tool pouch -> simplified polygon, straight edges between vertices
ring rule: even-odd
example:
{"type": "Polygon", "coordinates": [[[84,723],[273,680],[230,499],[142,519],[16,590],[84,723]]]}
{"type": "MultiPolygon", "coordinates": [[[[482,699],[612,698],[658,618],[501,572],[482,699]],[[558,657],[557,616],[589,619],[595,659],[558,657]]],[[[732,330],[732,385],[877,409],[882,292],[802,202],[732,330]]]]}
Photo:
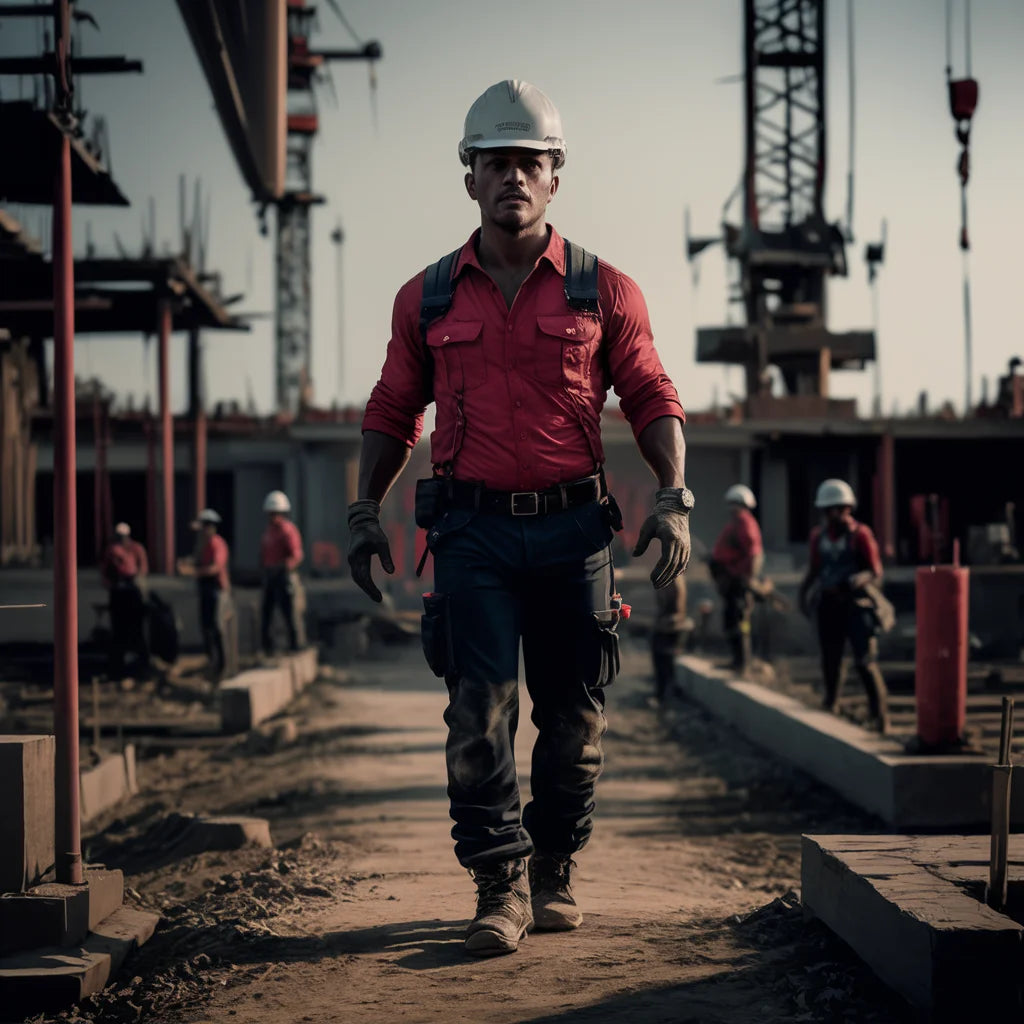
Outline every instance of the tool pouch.
{"type": "Polygon", "coordinates": [[[613,495],[609,493],[601,501],[602,510],[607,524],[616,532],[620,532],[623,528],[623,519],[621,511],[613,495]]]}
{"type": "Polygon", "coordinates": [[[428,593],[423,595],[424,612],[421,618],[421,635],[423,651],[429,668],[437,677],[444,677],[454,670],[452,654],[452,643],[448,602],[448,595],[439,593],[428,593]]]}
{"type": "Polygon", "coordinates": [[[444,511],[444,503],[447,486],[447,482],[442,476],[416,480],[414,512],[415,522],[418,527],[429,530],[440,518],[444,511]]]}
{"type": "Polygon", "coordinates": [[[596,635],[595,642],[596,671],[593,675],[594,682],[589,685],[596,687],[605,687],[614,682],[620,671],[619,639],[616,629],[620,614],[617,609],[592,613],[596,635]]]}

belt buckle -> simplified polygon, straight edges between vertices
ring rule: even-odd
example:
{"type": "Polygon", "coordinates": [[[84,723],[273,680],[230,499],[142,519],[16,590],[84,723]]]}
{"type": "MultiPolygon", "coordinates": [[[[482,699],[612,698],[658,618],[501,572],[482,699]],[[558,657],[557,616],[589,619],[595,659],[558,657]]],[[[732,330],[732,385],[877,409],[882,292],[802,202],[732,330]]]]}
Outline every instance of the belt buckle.
{"type": "Polygon", "coordinates": [[[540,509],[538,492],[516,492],[511,495],[511,511],[513,516],[531,516],[539,514],[540,509]],[[523,511],[517,510],[517,499],[532,499],[533,505],[532,509],[523,511]]]}

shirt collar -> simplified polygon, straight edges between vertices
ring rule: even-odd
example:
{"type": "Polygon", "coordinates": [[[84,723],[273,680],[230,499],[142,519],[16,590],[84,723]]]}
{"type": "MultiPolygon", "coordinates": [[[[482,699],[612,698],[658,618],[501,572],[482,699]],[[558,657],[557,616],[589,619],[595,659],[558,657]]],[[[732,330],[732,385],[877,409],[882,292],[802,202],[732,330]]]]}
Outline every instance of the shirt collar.
{"type": "MultiPolygon", "coordinates": [[[[549,237],[547,246],[538,261],[547,260],[558,274],[564,277],[565,271],[565,242],[553,226],[547,225],[549,237]]],[[[482,273],[486,273],[480,265],[476,249],[480,233],[479,227],[465,243],[458,256],[452,278],[456,280],[466,266],[473,266],[482,273]]]]}

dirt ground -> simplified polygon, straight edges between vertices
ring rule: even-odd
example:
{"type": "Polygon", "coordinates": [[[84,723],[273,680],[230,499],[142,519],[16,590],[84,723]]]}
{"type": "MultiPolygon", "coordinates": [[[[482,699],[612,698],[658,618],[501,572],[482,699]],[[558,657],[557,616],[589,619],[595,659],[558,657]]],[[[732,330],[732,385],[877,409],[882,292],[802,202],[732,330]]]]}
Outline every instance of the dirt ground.
{"type": "MultiPolygon", "coordinates": [[[[325,1022],[486,1022],[490,1024],[627,1021],[633,1024],[788,1024],[792,1022],[902,1022],[913,1018],[848,949],[816,922],[804,920],[798,901],[801,833],[874,832],[882,827],[799,774],[764,757],[699,710],[676,701],[664,710],[653,707],[646,650],[637,642],[625,645],[623,675],[610,692],[606,772],[599,786],[596,836],[579,857],[578,896],[587,918],[576,933],[530,935],[515,955],[483,961],[464,957],[460,938],[473,909],[473,884],[452,856],[444,776],[444,686],[425,671],[416,644],[387,649],[342,671],[328,669],[290,710],[299,738],[197,736],[185,744],[142,747],[141,794],[87,838],[88,859],[125,868],[130,902],[161,911],[162,925],[105,993],[54,1020],[156,1024],[325,1022]],[[173,812],[251,814],[269,819],[277,848],[178,856],[173,812]]],[[[534,733],[525,715],[517,746],[524,780],[534,733]]]]}

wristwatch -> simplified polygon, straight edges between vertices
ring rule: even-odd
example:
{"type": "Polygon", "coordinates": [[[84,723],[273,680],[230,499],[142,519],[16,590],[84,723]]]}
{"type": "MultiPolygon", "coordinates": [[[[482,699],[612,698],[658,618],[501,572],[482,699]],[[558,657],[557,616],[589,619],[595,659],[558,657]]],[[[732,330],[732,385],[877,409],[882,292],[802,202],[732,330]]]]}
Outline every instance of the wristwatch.
{"type": "Polygon", "coordinates": [[[656,494],[656,501],[667,499],[673,502],[676,506],[678,511],[687,514],[695,507],[695,499],[693,493],[686,486],[679,488],[663,488],[658,490],[656,494]]]}

